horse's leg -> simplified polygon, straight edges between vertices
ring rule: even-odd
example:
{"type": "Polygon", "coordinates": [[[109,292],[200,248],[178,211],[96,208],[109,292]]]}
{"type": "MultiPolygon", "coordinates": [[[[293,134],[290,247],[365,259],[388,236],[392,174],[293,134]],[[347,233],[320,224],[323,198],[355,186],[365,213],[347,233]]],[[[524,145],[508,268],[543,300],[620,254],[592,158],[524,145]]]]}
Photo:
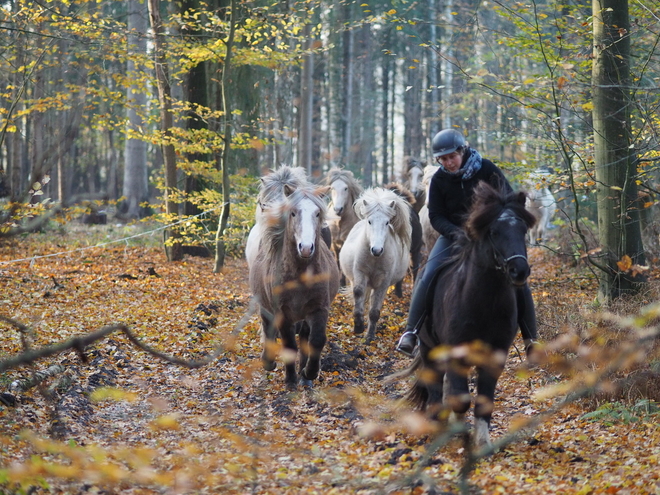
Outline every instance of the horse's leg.
{"type": "Polygon", "coordinates": [[[298,336],[299,348],[300,349],[299,356],[299,373],[301,374],[307,363],[309,343],[310,327],[307,321],[303,320],[304,321],[297,322],[295,326],[295,331],[298,336]]]}
{"type": "Polygon", "coordinates": [[[386,293],[388,287],[382,288],[372,290],[370,301],[369,318],[369,322],[368,333],[364,342],[369,343],[375,338],[375,334],[378,321],[380,317],[382,307],[386,293]]]}
{"type": "MultiPolygon", "coordinates": [[[[469,391],[468,379],[467,375],[450,370],[445,373],[444,379],[443,396],[444,402],[451,410],[449,419],[450,423],[464,422],[465,415],[470,406],[471,398],[469,391]]],[[[469,439],[467,433],[462,436],[465,442],[469,439]]]]}
{"type": "Polygon", "coordinates": [[[320,369],[321,354],[327,340],[326,333],[326,328],[329,315],[328,310],[320,310],[307,317],[308,330],[308,338],[304,347],[301,342],[301,352],[304,357],[306,365],[301,370],[300,374],[303,385],[308,386],[312,386],[312,381],[318,377],[320,369]]]}
{"type": "Polygon", "coordinates": [[[276,333],[271,314],[261,309],[261,332],[262,354],[261,356],[264,369],[267,371],[273,371],[276,367],[275,359],[276,333]]]}
{"type": "Polygon", "coordinates": [[[295,388],[297,384],[297,378],[295,361],[297,356],[298,349],[296,341],[295,328],[294,324],[289,320],[283,317],[279,327],[279,332],[282,340],[282,344],[285,349],[289,351],[284,357],[285,359],[285,381],[288,388],[295,388]]]}
{"type": "Polygon", "coordinates": [[[394,294],[399,298],[402,298],[403,296],[403,280],[399,281],[395,284],[394,294]]]}
{"type": "Polygon", "coordinates": [[[478,368],[477,373],[477,396],[475,400],[475,446],[482,447],[491,443],[490,439],[489,430],[490,423],[494,406],[494,399],[497,382],[504,368],[499,367],[495,368],[492,367],[488,369],[478,368]]]}
{"type": "Polygon", "coordinates": [[[361,280],[364,278],[358,275],[353,282],[353,290],[354,308],[353,312],[354,328],[354,334],[358,335],[364,333],[364,310],[366,287],[366,281],[361,280]]]}

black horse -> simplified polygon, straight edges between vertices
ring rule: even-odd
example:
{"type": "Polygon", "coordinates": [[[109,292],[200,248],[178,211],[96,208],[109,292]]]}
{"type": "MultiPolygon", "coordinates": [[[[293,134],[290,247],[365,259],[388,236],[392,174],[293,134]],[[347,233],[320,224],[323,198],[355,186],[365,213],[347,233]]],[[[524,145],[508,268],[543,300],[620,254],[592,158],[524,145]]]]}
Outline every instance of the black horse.
{"type": "Polygon", "coordinates": [[[525,209],[526,194],[501,192],[482,181],[475,190],[473,203],[465,227],[465,236],[456,241],[456,253],[449,264],[439,273],[432,297],[430,317],[420,332],[420,351],[410,368],[400,375],[410,374],[421,368],[407,398],[414,405],[436,417],[443,401],[460,420],[470,407],[471,399],[468,384],[468,373],[475,366],[477,371],[477,396],[475,400],[475,442],[479,447],[490,443],[489,430],[497,381],[503,370],[507,354],[517,332],[517,306],[515,290],[526,283],[530,270],[526,254],[525,237],[528,229],[535,224],[535,217],[525,209]]]}

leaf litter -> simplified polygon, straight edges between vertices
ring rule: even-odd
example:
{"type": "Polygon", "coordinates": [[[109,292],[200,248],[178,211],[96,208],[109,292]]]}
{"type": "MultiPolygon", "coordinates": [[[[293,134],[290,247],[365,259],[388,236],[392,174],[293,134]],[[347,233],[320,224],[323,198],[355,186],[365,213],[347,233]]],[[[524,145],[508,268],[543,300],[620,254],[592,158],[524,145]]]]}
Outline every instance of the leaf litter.
{"type": "MultiPolygon", "coordinates": [[[[229,260],[222,274],[212,274],[212,260],[192,257],[168,264],[161,249],[142,247],[100,249],[0,267],[4,315],[31,327],[31,346],[36,349],[117,322],[124,323],[144,341],[164,353],[197,360],[224,346],[227,350],[207,366],[193,370],[168,364],[135,348],[119,334],[86,349],[87,364],[73,351],[36,363],[38,370],[59,362],[66,367],[69,386],[34,389],[16,395],[16,405],[0,404],[0,487],[46,493],[416,493],[456,493],[465,450],[457,438],[433,453],[428,451],[432,441],[423,418],[400,402],[407,383],[384,384],[382,378],[405,367],[409,360],[393,352],[407,313],[411,281],[407,279],[402,300],[389,293],[383,309],[378,338],[368,347],[352,332],[351,304],[340,294],[333,305],[320,378],[312,390],[287,391],[281,367],[268,374],[262,369],[258,319],[253,315],[242,328],[237,326],[251,306],[247,285],[247,268],[244,260],[229,260]]],[[[611,425],[581,419],[586,411],[578,401],[558,411],[500,451],[478,462],[469,477],[469,491],[476,493],[658,493],[659,432],[657,419],[611,425]]],[[[529,252],[534,265],[531,284],[536,299],[541,338],[549,340],[566,331],[571,313],[590,303],[595,288],[545,252],[535,247],[529,252]]],[[[534,392],[564,377],[542,365],[522,372],[521,342],[517,340],[498,388],[492,427],[493,439],[504,436],[512,425],[536,417],[554,405],[554,399],[533,400],[534,392]]],[[[28,238],[0,249],[0,261],[46,252],[44,244],[28,238]]],[[[3,324],[0,359],[20,353],[22,343],[16,331],[3,324]]],[[[0,386],[30,375],[26,367],[6,371],[0,386]]]]}

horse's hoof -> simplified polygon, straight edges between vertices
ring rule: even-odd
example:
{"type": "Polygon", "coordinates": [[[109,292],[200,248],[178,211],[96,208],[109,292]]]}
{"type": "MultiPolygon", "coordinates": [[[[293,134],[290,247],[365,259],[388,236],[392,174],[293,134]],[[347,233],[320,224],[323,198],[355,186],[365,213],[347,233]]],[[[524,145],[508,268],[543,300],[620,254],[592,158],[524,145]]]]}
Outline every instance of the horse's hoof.
{"type": "Polygon", "coordinates": [[[365,328],[363,322],[355,321],[354,326],[354,334],[357,335],[364,333],[365,328]]]}
{"type": "Polygon", "coordinates": [[[313,381],[304,377],[305,376],[301,376],[299,382],[301,386],[307,389],[309,389],[313,388],[313,381]]]}
{"type": "Polygon", "coordinates": [[[263,361],[263,367],[266,371],[270,372],[275,370],[277,365],[276,366],[276,362],[272,361],[263,361]]]}
{"type": "Polygon", "coordinates": [[[285,384],[288,391],[293,392],[297,390],[297,382],[293,381],[294,382],[286,381],[286,384],[285,384]]]}

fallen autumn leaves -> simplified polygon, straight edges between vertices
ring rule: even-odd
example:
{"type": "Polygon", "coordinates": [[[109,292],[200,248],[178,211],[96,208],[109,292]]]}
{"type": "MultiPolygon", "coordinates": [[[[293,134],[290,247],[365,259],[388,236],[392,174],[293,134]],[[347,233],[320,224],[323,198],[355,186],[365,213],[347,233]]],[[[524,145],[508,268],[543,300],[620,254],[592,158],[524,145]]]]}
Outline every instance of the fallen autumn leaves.
{"type": "MultiPolygon", "coordinates": [[[[382,378],[409,363],[392,350],[407,311],[409,282],[403,300],[387,295],[378,339],[367,348],[352,332],[350,305],[342,295],[334,303],[321,377],[314,390],[286,391],[281,367],[269,374],[262,371],[257,318],[239,324],[250,306],[245,261],[232,259],[222,274],[211,274],[212,261],[191,257],[180,263],[167,263],[161,249],[141,246],[87,250],[44,259],[0,266],[3,314],[29,327],[31,348],[37,349],[117,323],[126,326],[141,342],[183,360],[205,359],[220,347],[227,349],[208,365],[194,370],[176,366],[134,347],[126,338],[116,333],[86,349],[86,365],[74,351],[37,361],[35,370],[61,363],[67,381],[43,384],[44,394],[34,389],[16,394],[16,405],[0,405],[0,491],[32,487],[41,492],[204,493],[406,493],[457,492],[465,453],[458,439],[435,451],[424,419],[398,402],[406,383],[383,384],[382,378]]],[[[494,493],[657,493],[660,489],[657,471],[660,449],[657,415],[626,423],[589,422],[580,418],[586,411],[577,402],[558,411],[494,455],[477,463],[468,478],[471,489],[494,493]]],[[[593,297],[593,286],[539,249],[533,249],[532,287],[537,301],[541,336],[546,341],[574,332],[577,314],[593,297]]],[[[557,405],[557,399],[532,400],[535,393],[549,384],[565,382],[571,372],[557,373],[544,366],[517,373],[522,361],[514,350],[498,389],[493,438],[503,438],[509,428],[538,417],[557,405]]],[[[33,236],[0,248],[0,262],[63,250],[33,236]]],[[[19,333],[11,325],[1,324],[0,361],[16,356],[23,349],[19,333]]],[[[0,377],[3,392],[13,381],[30,376],[29,368],[12,368],[0,377]]]]}

